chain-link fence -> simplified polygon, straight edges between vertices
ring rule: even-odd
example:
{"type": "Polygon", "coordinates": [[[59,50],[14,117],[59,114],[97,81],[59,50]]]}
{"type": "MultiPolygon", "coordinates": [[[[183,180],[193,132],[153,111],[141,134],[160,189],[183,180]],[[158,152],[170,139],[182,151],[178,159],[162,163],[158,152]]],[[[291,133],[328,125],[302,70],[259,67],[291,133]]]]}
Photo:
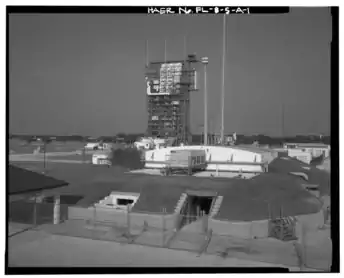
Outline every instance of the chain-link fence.
{"type": "Polygon", "coordinates": [[[229,236],[229,231],[224,230],[222,235],[217,232],[213,232],[214,225],[211,218],[205,214],[195,215],[167,214],[166,209],[162,208],[160,213],[134,212],[129,210],[115,210],[111,208],[97,207],[85,208],[60,204],[59,224],[54,226],[54,203],[40,203],[17,201],[10,204],[9,220],[15,222],[26,223],[52,234],[63,235],[108,241],[119,242],[125,244],[134,244],[188,251],[196,253],[197,255],[206,254],[216,255],[224,259],[232,257],[269,263],[282,264],[301,268],[307,266],[303,240],[285,242],[281,240],[268,240],[264,238],[256,238],[252,236],[240,236],[240,229],[237,236],[229,236]]]}

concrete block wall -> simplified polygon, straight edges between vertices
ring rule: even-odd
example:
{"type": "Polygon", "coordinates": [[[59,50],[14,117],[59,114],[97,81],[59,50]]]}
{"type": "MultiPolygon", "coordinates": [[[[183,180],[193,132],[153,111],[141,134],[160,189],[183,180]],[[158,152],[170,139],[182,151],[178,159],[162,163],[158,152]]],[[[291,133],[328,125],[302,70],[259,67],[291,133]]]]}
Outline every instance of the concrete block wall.
{"type": "Polygon", "coordinates": [[[267,238],[269,234],[269,221],[267,220],[262,220],[260,221],[255,221],[251,223],[252,227],[252,238],[267,238]]]}
{"type": "Polygon", "coordinates": [[[122,212],[111,211],[107,209],[103,210],[98,208],[95,210],[92,208],[68,207],[68,219],[73,220],[88,220],[92,221],[95,217],[96,221],[104,222],[115,222],[121,225],[121,224],[125,225],[127,221],[126,214],[122,212]]]}
{"type": "Polygon", "coordinates": [[[323,226],[325,221],[324,220],[324,215],[322,210],[317,213],[313,214],[303,215],[296,216],[297,222],[299,222],[307,231],[312,230],[317,230],[318,228],[323,226]]]}
{"type": "MultiPolygon", "coordinates": [[[[96,216],[96,221],[103,222],[112,222],[123,226],[127,225],[127,212],[119,212],[114,210],[97,208],[95,213],[93,209],[89,208],[69,207],[68,210],[68,219],[73,220],[93,220],[96,216]]],[[[161,215],[148,214],[138,213],[130,213],[130,223],[134,226],[138,226],[142,227],[145,220],[149,227],[153,227],[155,228],[162,229],[163,225],[163,216],[161,215]]],[[[175,225],[175,215],[165,215],[165,229],[173,229],[175,225]]]]}
{"type": "Polygon", "coordinates": [[[230,236],[247,239],[252,238],[268,238],[268,220],[257,221],[249,222],[232,222],[222,221],[213,219],[209,219],[209,228],[213,229],[213,234],[228,236],[230,236]]]}
{"type": "MultiPolygon", "coordinates": [[[[269,227],[268,220],[264,220],[248,222],[232,222],[214,219],[210,218],[208,224],[209,229],[212,229],[214,234],[219,235],[230,236],[247,239],[254,238],[267,238],[269,234],[269,227]]],[[[130,221],[132,226],[137,226],[142,227],[145,221],[147,222],[148,226],[160,229],[163,227],[163,216],[159,215],[139,213],[130,213],[130,221]]],[[[104,222],[113,222],[119,225],[127,226],[127,217],[126,212],[121,212],[101,209],[97,209],[95,214],[97,221],[104,222]]],[[[297,221],[307,230],[316,230],[324,224],[324,218],[323,213],[321,210],[319,213],[307,215],[296,216],[297,221]]],[[[89,208],[69,207],[68,210],[68,219],[83,220],[93,220],[94,216],[94,210],[89,208]]],[[[165,228],[169,230],[174,229],[180,220],[179,214],[170,214],[165,216],[165,228]]]]}

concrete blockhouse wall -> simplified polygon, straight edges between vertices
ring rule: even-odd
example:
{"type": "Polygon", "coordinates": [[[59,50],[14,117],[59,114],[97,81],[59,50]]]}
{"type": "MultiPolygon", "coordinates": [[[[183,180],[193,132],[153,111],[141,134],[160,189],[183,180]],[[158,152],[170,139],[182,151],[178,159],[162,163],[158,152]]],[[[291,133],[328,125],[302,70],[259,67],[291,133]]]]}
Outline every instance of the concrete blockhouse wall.
{"type": "MultiPolygon", "coordinates": [[[[269,220],[263,220],[248,222],[232,222],[224,220],[219,220],[210,218],[208,224],[208,228],[213,230],[213,234],[225,236],[231,236],[244,239],[259,238],[267,238],[269,234],[269,220]]],[[[68,212],[68,219],[75,220],[88,220],[92,221],[96,214],[96,220],[100,222],[112,222],[122,226],[127,226],[127,212],[121,212],[105,209],[97,209],[95,214],[93,209],[87,208],[69,207],[68,212]]],[[[147,222],[148,226],[160,229],[163,228],[163,215],[136,213],[130,213],[130,219],[131,227],[143,227],[145,221],[147,222]]],[[[316,230],[324,224],[324,217],[321,211],[319,213],[296,216],[297,222],[303,226],[306,231],[316,230]]],[[[180,219],[179,214],[170,214],[165,216],[165,229],[172,230],[179,225],[180,219]]],[[[296,231],[296,236],[299,236],[298,231],[296,231]]]]}
{"type": "MultiPolygon", "coordinates": [[[[92,221],[96,217],[96,221],[103,222],[113,222],[119,225],[123,226],[127,225],[127,212],[121,212],[109,209],[97,208],[95,213],[93,208],[68,207],[68,219],[75,220],[88,220],[92,221]]],[[[151,227],[162,229],[163,225],[163,215],[136,213],[131,212],[130,215],[130,222],[132,226],[138,226],[143,227],[145,220],[150,228],[151,227]]],[[[175,224],[175,219],[174,215],[165,215],[165,229],[173,229],[175,224]]]]}
{"type": "Polygon", "coordinates": [[[231,236],[241,238],[247,239],[254,238],[267,238],[268,236],[269,228],[268,224],[268,220],[257,221],[249,222],[233,222],[210,219],[209,222],[208,227],[212,229],[214,234],[227,236],[231,236]]]}

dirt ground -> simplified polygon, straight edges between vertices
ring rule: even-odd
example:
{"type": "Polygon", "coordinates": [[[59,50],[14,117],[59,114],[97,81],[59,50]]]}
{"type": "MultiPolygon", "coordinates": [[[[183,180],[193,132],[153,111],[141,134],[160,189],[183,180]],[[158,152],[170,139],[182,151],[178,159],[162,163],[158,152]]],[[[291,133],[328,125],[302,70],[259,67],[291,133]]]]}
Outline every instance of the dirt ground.
{"type": "MultiPolygon", "coordinates": [[[[188,266],[202,267],[206,266],[219,267],[262,267],[275,266],[286,267],[286,266],[260,262],[252,260],[232,258],[234,257],[223,258],[215,255],[207,255],[197,256],[197,254],[184,251],[179,251],[162,248],[156,248],[144,246],[124,244],[64,236],[50,235],[41,231],[29,231],[13,237],[9,241],[9,266],[44,267],[66,267],[89,266],[97,267],[106,266],[130,266],[134,267],[145,266],[155,267],[188,266]],[[35,255],[31,256],[34,251],[35,255]]],[[[299,267],[290,267],[291,270],[298,271],[299,267]]]]}
{"type": "MultiPolygon", "coordinates": [[[[173,263],[177,266],[202,266],[196,261],[185,259],[191,264],[185,264],[186,262],[180,262],[177,254],[171,251],[182,252],[187,250],[189,258],[194,258],[198,255],[202,257],[213,257],[212,261],[206,262],[207,266],[214,265],[227,266],[226,262],[232,267],[230,259],[255,262],[264,264],[277,265],[284,265],[294,269],[299,269],[299,264],[293,241],[285,242],[270,238],[264,239],[244,239],[231,236],[226,236],[212,235],[209,245],[201,252],[204,246],[205,240],[205,235],[201,233],[179,231],[176,235],[170,229],[163,233],[161,230],[149,227],[145,231],[140,227],[132,227],[131,232],[134,236],[133,241],[128,245],[128,238],[124,236],[127,228],[123,226],[99,225],[88,224],[82,220],[69,220],[58,225],[46,224],[35,228],[22,234],[15,235],[10,241],[9,250],[13,253],[12,257],[15,264],[19,265],[22,261],[26,264],[32,264],[37,263],[40,265],[48,263],[43,261],[30,261],[30,258],[25,258],[23,254],[19,254],[19,250],[30,248],[34,248],[38,242],[33,245],[32,241],[42,241],[41,246],[57,244],[49,241],[58,238],[69,238],[68,240],[77,242],[79,241],[88,243],[87,240],[95,242],[104,242],[114,246],[118,243],[129,246],[135,246],[139,250],[153,251],[153,258],[155,253],[170,253],[178,259],[172,258],[171,262],[153,261],[151,263],[159,263],[163,266],[167,263],[173,263]],[[164,249],[167,251],[160,251],[164,249]]],[[[329,239],[329,230],[324,230],[317,232],[313,232],[307,236],[306,245],[306,267],[310,268],[315,271],[327,271],[331,263],[331,242],[329,239]]],[[[135,258],[131,258],[128,253],[128,259],[134,260],[134,264],[141,265],[141,261],[135,258]]],[[[86,257],[85,262],[81,260],[76,263],[84,264],[90,259],[86,257]]],[[[57,261],[65,266],[65,262],[57,261]]],[[[104,255],[108,253],[104,250],[104,255]]]]}

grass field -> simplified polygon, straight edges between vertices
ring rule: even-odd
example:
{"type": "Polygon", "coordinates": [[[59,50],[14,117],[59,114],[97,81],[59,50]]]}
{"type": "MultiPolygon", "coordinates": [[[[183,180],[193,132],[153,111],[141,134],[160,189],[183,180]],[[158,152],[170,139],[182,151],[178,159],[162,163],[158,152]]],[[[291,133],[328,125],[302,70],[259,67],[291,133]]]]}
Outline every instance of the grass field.
{"type": "MultiPolygon", "coordinates": [[[[159,213],[165,207],[168,213],[172,213],[182,193],[189,189],[197,190],[210,189],[217,192],[224,197],[218,217],[222,219],[245,221],[264,219],[268,218],[268,204],[275,216],[279,215],[281,205],[285,216],[292,215],[314,213],[319,210],[319,202],[310,194],[301,188],[302,180],[286,173],[271,173],[263,174],[250,180],[198,178],[192,177],[166,177],[124,173],[125,169],[121,167],[106,167],[83,164],[76,165],[72,164],[48,163],[47,175],[70,182],[70,186],[55,191],[66,194],[82,195],[86,197],[78,204],[88,207],[113,191],[136,192],[140,193],[140,199],[132,210],[159,213]]],[[[14,164],[38,171],[43,171],[43,163],[18,163],[14,164]]]]}
{"type": "Polygon", "coordinates": [[[92,155],[88,154],[84,155],[86,156],[80,155],[76,155],[60,156],[47,156],[47,160],[49,161],[49,159],[56,160],[78,160],[82,161],[84,159],[89,161],[92,160],[92,155]]]}
{"type": "MultiPolygon", "coordinates": [[[[48,144],[47,143],[46,152],[68,152],[83,149],[81,148],[85,145],[81,142],[53,142],[48,144]]],[[[44,144],[41,143],[36,143],[38,142],[28,144],[24,141],[19,140],[15,139],[11,139],[13,140],[9,140],[9,149],[19,154],[22,153],[33,153],[33,151],[39,146],[44,144]]]]}

